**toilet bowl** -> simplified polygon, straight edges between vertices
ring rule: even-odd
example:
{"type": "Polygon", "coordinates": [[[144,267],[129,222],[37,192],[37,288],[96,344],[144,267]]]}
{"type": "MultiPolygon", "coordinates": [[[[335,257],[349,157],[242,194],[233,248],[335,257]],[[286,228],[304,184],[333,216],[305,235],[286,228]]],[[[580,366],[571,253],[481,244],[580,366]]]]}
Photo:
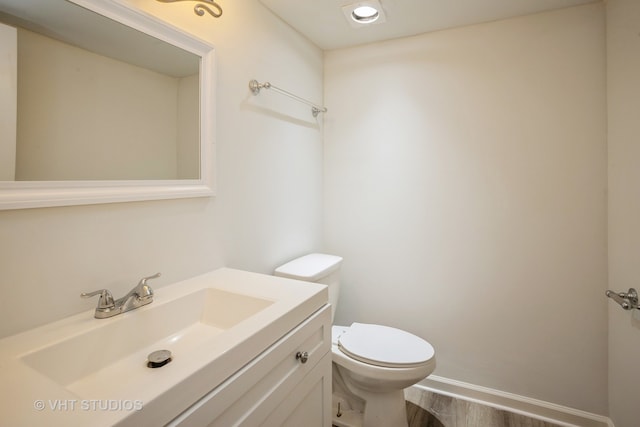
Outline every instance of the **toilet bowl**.
{"type": "Polygon", "coordinates": [[[332,326],[332,355],[334,366],[333,390],[338,399],[344,399],[351,410],[362,413],[360,421],[344,423],[335,414],[342,411],[335,410],[333,424],[339,427],[350,427],[407,426],[406,409],[404,395],[404,389],[413,385],[431,374],[435,368],[435,351],[429,343],[418,337],[402,330],[380,325],[354,323],[350,327],[332,326]]]}
{"type": "MultiPolygon", "coordinates": [[[[407,427],[407,422],[404,389],[413,385],[425,378],[435,370],[435,351],[428,342],[417,336],[403,330],[381,325],[359,323],[355,322],[350,326],[332,326],[332,388],[334,405],[333,412],[333,424],[338,427],[407,427]]],[[[318,254],[310,254],[294,260],[276,269],[274,274],[278,276],[327,284],[329,288],[329,300],[332,306],[332,322],[334,316],[340,282],[339,273],[342,258],[334,255],[318,254]]]]}

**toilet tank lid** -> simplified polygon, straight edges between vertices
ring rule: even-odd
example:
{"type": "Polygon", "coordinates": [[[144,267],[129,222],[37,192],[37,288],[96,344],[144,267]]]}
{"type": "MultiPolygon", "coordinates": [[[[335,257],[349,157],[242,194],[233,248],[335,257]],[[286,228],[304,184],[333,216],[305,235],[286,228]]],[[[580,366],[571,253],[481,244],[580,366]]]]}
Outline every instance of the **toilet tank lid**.
{"type": "Polygon", "coordinates": [[[301,280],[310,281],[314,282],[322,278],[339,269],[342,261],[342,257],[332,255],[317,253],[313,253],[293,260],[277,268],[274,274],[278,276],[301,280]]]}

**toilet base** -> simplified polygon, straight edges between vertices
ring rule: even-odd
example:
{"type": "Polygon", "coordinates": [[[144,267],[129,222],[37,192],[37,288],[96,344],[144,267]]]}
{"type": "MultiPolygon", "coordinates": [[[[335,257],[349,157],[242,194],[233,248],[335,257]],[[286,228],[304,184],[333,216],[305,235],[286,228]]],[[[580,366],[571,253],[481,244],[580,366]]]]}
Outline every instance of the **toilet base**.
{"type": "Polygon", "coordinates": [[[366,402],[363,417],[363,427],[381,427],[385,426],[404,427],[408,427],[405,398],[403,390],[395,390],[395,391],[384,393],[369,393],[366,397],[366,402]]]}
{"type": "Polygon", "coordinates": [[[352,407],[350,403],[346,399],[333,394],[332,399],[333,403],[332,408],[332,425],[336,427],[363,427],[363,415],[361,411],[352,407]]]}
{"type": "Polygon", "coordinates": [[[338,427],[408,427],[406,404],[403,390],[384,393],[367,393],[364,409],[357,408],[357,403],[354,407],[347,398],[338,395],[334,393],[332,397],[332,425],[338,427]]]}
{"type": "Polygon", "coordinates": [[[396,391],[391,393],[373,393],[367,397],[364,412],[352,407],[347,400],[339,396],[333,395],[332,424],[337,427],[408,427],[406,404],[403,391],[396,391]]]}
{"type": "Polygon", "coordinates": [[[338,427],[408,427],[404,389],[376,389],[360,387],[354,380],[353,373],[343,368],[334,362],[332,366],[332,378],[333,424],[338,427]]]}

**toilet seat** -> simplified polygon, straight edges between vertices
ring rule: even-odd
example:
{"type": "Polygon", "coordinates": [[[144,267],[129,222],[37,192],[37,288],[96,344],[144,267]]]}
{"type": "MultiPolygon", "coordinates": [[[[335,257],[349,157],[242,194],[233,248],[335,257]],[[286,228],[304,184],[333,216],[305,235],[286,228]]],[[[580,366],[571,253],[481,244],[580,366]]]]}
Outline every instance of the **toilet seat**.
{"type": "Polygon", "coordinates": [[[426,341],[406,331],[386,326],[370,324],[353,323],[351,327],[338,329],[334,327],[333,332],[337,333],[334,339],[337,343],[339,349],[348,356],[361,362],[376,366],[391,368],[404,368],[419,367],[432,359],[435,354],[433,347],[426,341]]]}

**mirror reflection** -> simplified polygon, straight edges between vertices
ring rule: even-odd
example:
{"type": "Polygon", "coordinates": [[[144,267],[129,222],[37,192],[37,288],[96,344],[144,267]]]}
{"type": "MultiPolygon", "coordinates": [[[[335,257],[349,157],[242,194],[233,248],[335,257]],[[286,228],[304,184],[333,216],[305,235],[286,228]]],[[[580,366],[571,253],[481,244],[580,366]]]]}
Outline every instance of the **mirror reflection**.
{"type": "Polygon", "coordinates": [[[0,181],[152,180],[200,179],[199,71],[200,57],[63,0],[0,0],[0,120],[0,181]]]}

